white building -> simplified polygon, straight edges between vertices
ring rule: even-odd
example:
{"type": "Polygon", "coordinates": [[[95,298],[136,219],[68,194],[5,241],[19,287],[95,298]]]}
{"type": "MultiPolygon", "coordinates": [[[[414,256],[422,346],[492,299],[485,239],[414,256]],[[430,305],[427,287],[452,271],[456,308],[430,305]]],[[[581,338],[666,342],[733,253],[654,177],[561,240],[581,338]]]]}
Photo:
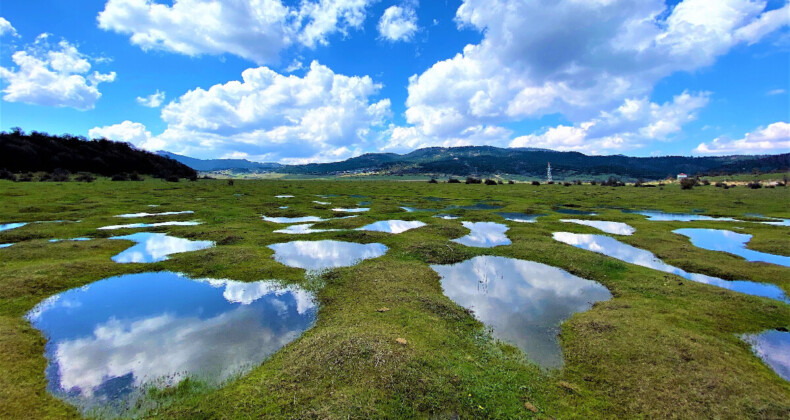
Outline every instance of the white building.
{"type": "Polygon", "coordinates": [[[684,173],[681,173],[677,175],[677,179],[678,181],[682,181],[684,179],[688,178],[688,175],[684,173]]]}

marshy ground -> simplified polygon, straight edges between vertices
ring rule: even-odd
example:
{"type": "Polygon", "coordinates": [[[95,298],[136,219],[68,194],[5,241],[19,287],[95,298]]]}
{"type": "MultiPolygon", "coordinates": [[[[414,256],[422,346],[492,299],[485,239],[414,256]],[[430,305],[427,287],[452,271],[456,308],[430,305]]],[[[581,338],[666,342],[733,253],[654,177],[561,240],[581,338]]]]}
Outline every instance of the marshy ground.
{"type": "Polygon", "coordinates": [[[274,280],[313,292],[320,308],[313,327],[246,374],[217,388],[193,381],[148,393],[142,407],[124,414],[169,418],[230,418],[271,416],[277,418],[464,417],[469,418],[568,417],[790,418],[790,385],[757,357],[740,335],[790,327],[790,304],[729,291],[584,250],[552,239],[555,232],[603,234],[593,227],[560,221],[568,218],[626,223],[636,229],[632,235],[615,235],[620,242],[649,251],[676,268],[730,280],[746,280],[776,285],[790,296],[790,268],[694,247],[687,237],[672,231],[685,228],[724,229],[752,236],[748,249],[790,257],[790,227],[757,223],[753,214],[789,218],[790,190],[700,187],[685,191],[675,184],[657,188],[543,185],[498,185],[430,184],[421,182],[237,181],[231,186],[222,180],[170,183],[159,180],[116,182],[101,180],[91,183],[0,183],[0,223],[30,222],[24,226],[0,232],[0,244],[14,243],[0,252],[0,418],[69,418],[83,415],[47,391],[45,337],[23,317],[45,298],[113,276],[158,271],[179,272],[192,277],[251,282],[274,280]],[[544,263],[605,286],[613,296],[564,321],[559,336],[564,362],[560,369],[542,369],[514,346],[496,340],[473,315],[443,294],[439,276],[430,265],[459,263],[484,254],[544,263]],[[313,276],[275,261],[270,245],[291,241],[333,240],[387,246],[385,255],[313,276]],[[217,243],[213,248],[169,255],[167,260],[140,264],[116,264],[111,258],[135,244],[131,241],[107,239],[137,232],[162,232],[178,238],[217,243]],[[451,241],[471,233],[461,222],[494,222],[507,225],[508,245],[485,248],[470,247],[451,241]],[[691,213],[695,211],[739,220],[653,221],[622,209],[691,213]],[[260,217],[319,217],[311,228],[321,231],[300,236],[273,232],[289,225],[267,222],[260,217]],[[395,234],[354,229],[385,220],[419,221],[427,224],[395,234]],[[198,225],[162,225],[139,229],[103,230],[98,228],[128,223],[158,223],[176,221],[201,221],[198,225]],[[506,219],[497,213],[541,214],[532,224],[506,219]],[[113,217],[127,213],[195,212],[130,219],[113,217]],[[563,206],[597,215],[569,215],[554,211],[563,206]],[[436,212],[403,210],[436,209],[460,219],[436,218],[436,212]],[[348,213],[332,209],[356,209],[361,202],[371,211],[348,213]],[[50,242],[50,239],[88,238],[92,240],[50,242]]]}

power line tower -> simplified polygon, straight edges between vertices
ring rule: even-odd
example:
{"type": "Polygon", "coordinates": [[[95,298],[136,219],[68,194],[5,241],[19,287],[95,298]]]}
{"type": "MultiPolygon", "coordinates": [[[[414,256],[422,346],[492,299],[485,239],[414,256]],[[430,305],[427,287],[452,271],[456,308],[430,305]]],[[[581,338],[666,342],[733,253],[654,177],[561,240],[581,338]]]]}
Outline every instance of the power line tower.
{"type": "Polygon", "coordinates": [[[549,161],[547,168],[547,182],[553,182],[551,170],[551,166],[549,161]]]}

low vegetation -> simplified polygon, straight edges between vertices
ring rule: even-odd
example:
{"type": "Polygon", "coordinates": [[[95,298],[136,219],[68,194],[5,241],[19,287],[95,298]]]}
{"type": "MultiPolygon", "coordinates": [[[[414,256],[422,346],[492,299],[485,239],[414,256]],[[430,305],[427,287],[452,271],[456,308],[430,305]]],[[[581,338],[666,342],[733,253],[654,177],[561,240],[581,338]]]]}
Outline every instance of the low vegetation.
{"type": "MultiPolygon", "coordinates": [[[[46,392],[44,337],[22,317],[46,297],[117,274],[170,270],[195,276],[250,281],[273,279],[314,289],[321,308],[314,327],[247,374],[217,389],[187,381],[176,387],[150,393],[146,412],[127,412],[153,418],[719,418],[790,418],[790,385],[759,360],[737,335],[790,326],[790,304],[735,293],[626,263],[554,241],[552,232],[601,233],[593,228],[561,222],[556,206],[597,211],[597,219],[625,222],[637,229],[634,235],[617,239],[651,251],[671,264],[693,272],[776,284],[790,294],[790,268],[749,262],[729,254],[698,249],[672,230],[690,225],[682,222],[652,222],[619,209],[656,209],[671,212],[702,210],[711,215],[746,217],[751,213],[790,218],[788,188],[761,189],[700,187],[685,191],[675,183],[659,188],[615,188],[620,182],[606,182],[604,186],[515,184],[497,188],[476,183],[310,182],[202,180],[174,183],[149,178],[137,183],[100,178],[90,183],[23,183],[0,180],[0,223],[60,220],[82,222],[36,223],[0,233],[0,243],[16,243],[0,253],[0,418],[76,418],[81,413],[46,392]],[[605,285],[615,297],[565,321],[559,332],[566,364],[559,370],[542,370],[513,346],[494,340],[472,314],[443,295],[438,276],[428,266],[462,261],[477,255],[497,255],[546,263],[605,285]],[[331,209],[314,204],[315,195],[331,195],[332,206],[356,207],[360,195],[369,197],[371,210],[354,218],[319,223],[316,228],[354,228],[381,219],[421,220],[429,225],[397,235],[375,232],[341,231],[299,236],[300,240],[332,239],[388,245],[387,255],[323,274],[318,282],[274,261],[267,245],[292,239],[272,231],[282,227],[263,222],[259,216],[333,216],[331,209]],[[203,220],[203,225],[160,228],[174,236],[218,242],[217,248],[175,255],[170,260],[149,264],[116,264],[109,259],[131,243],[105,239],[114,233],[96,229],[119,221],[113,215],[148,210],[153,203],[159,211],[195,210],[195,214],[165,219],[203,220]],[[448,241],[468,233],[458,220],[435,219],[432,212],[408,213],[399,208],[405,201],[418,208],[436,208],[438,198],[443,206],[491,203],[504,206],[501,210],[454,210],[463,220],[508,223],[512,245],[486,249],[470,248],[448,241]],[[546,214],[535,223],[505,222],[497,211],[546,214]],[[49,243],[50,238],[92,237],[93,241],[49,243]],[[285,210],[275,195],[294,195],[285,210]]],[[[746,222],[701,222],[692,222],[695,227],[724,228],[754,235],[749,248],[789,256],[790,228],[746,222]]]]}

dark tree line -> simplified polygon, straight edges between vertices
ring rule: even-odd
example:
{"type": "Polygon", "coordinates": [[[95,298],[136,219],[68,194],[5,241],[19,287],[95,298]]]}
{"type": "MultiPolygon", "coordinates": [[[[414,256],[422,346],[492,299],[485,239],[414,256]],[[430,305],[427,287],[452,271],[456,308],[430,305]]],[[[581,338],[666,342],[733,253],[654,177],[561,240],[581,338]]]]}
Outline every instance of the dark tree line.
{"type": "Polygon", "coordinates": [[[111,176],[123,173],[139,173],[164,178],[172,177],[185,178],[196,178],[197,174],[195,170],[172,159],[134,148],[131,144],[103,139],[89,140],[83,137],[67,135],[58,136],[35,132],[27,134],[15,128],[12,132],[0,132],[0,168],[16,173],[25,172],[53,172],[57,169],[72,172],[87,172],[107,176],[111,176]]]}

